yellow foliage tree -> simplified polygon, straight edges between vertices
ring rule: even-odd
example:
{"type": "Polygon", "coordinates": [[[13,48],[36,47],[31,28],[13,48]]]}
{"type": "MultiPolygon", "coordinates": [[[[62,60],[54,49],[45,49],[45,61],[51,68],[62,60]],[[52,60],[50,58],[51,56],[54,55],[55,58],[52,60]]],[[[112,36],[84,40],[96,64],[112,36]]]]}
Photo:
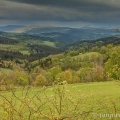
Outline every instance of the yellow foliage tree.
{"type": "Polygon", "coordinates": [[[41,74],[37,76],[35,81],[34,84],[36,86],[43,86],[47,84],[47,82],[46,78],[42,75],[41,74]]]}
{"type": "Polygon", "coordinates": [[[69,69],[67,70],[63,73],[64,77],[64,80],[68,82],[68,83],[72,83],[73,81],[72,71],[69,69]]]}

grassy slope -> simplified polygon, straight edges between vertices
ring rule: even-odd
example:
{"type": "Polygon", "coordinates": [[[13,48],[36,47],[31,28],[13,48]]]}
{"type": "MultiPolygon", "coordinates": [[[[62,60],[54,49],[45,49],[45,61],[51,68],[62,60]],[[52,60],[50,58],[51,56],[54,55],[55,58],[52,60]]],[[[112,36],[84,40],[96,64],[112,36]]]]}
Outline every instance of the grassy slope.
{"type": "Polygon", "coordinates": [[[0,68],[0,72],[3,72],[7,73],[12,72],[12,69],[4,68],[0,68]]]}
{"type": "Polygon", "coordinates": [[[19,51],[24,54],[29,54],[29,48],[24,45],[26,44],[21,43],[19,44],[12,45],[10,44],[0,44],[0,50],[3,50],[8,51],[6,50],[11,51],[19,51]]]}
{"type": "Polygon", "coordinates": [[[87,52],[89,53],[82,54],[80,53],[79,55],[72,57],[75,58],[80,58],[78,57],[83,58],[87,56],[88,57],[94,56],[92,55],[97,56],[102,55],[98,52],[87,52]]]}
{"type": "Polygon", "coordinates": [[[53,42],[47,41],[43,41],[43,44],[46,45],[53,47],[55,47],[55,43],[53,42]]]}
{"type": "MultiPolygon", "coordinates": [[[[30,50],[29,49],[26,45],[27,44],[21,43],[13,45],[11,44],[0,44],[0,50],[11,51],[18,51],[25,55],[29,55],[30,54],[30,50]]],[[[39,45],[46,45],[51,47],[55,47],[55,43],[54,42],[46,41],[41,42],[43,43],[39,43],[39,45]]],[[[36,44],[37,42],[32,41],[35,42],[32,44],[36,44]]],[[[31,41],[31,43],[32,43],[32,42],[31,41]]]]}
{"type": "MultiPolygon", "coordinates": [[[[98,115],[98,119],[100,114],[106,114],[108,113],[114,114],[115,110],[116,109],[117,109],[117,113],[119,113],[120,103],[119,105],[120,99],[119,100],[120,94],[120,90],[119,83],[113,82],[115,81],[111,81],[109,82],[103,82],[87,83],[67,85],[68,92],[70,93],[74,100],[75,100],[80,97],[81,99],[80,105],[79,107],[81,112],[85,111],[89,111],[92,107],[93,112],[87,117],[90,119],[93,119],[93,115],[92,113],[96,113],[98,115]],[[115,102],[116,108],[114,108],[114,106],[113,102],[115,102]],[[108,107],[109,112],[107,110],[108,107]],[[77,94],[78,93],[80,94],[77,94]]],[[[33,95],[41,88],[32,88],[29,93],[29,97],[35,96],[33,95]]],[[[49,97],[54,94],[52,90],[52,88],[48,88],[46,92],[46,95],[49,97]]],[[[10,96],[10,92],[0,92],[5,96],[9,98],[10,96]]],[[[17,90],[16,93],[17,96],[22,97],[22,92],[21,90],[17,90]]],[[[43,110],[48,111],[49,111],[48,106],[50,106],[50,104],[46,104],[43,108],[43,110]]],[[[44,94],[39,94],[41,99],[45,97],[44,94]]],[[[19,101],[18,100],[17,105],[19,105],[19,101]]],[[[2,110],[0,106],[0,108],[0,113],[2,110]]],[[[108,118],[104,119],[106,120],[108,118]]],[[[1,97],[0,100],[1,102],[1,97]]],[[[36,102],[37,104],[37,99],[36,102]]]]}

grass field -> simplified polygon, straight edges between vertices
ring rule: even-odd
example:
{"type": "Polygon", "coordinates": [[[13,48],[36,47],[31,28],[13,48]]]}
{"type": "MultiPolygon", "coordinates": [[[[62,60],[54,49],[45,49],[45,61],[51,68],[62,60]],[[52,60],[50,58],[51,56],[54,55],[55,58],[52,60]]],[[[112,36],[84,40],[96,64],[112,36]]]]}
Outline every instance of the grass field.
{"type": "Polygon", "coordinates": [[[0,71],[7,73],[12,72],[12,69],[2,68],[0,68],[0,71]]]}
{"type": "Polygon", "coordinates": [[[43,44],[46,45],[53,47],[55,47],[55,43],[53,42],[47,41],[43,41],[43,44]]]}
{"type": "MultiPolygon", "coordinates": [[[[109,82],[103,82],[87,83],[66,85],[62,85],[53,89],[53,87],[51,87],[45,88],[44,92],[39,92],[43,89],[41,88],[32,88],[28,90],[30,91],[18,89],[14,92],[17,97],[13,97],[12,102],[17,110],[21,110],[22,109],[21,113],[26,116],[24,117],[27,119],[29,111],[28,106],[30,107],[30,106],[37,110],[38,106],[40,109],[39,113],[46,115],[50,115],[59,116],[59,115],[58,111],[61,110],[61,115],[65,116],[66,115],[70,116],[75,114],[79,117],[75,118],[67,119],[64,120],[83,120],[83,116],[78,116],[78,113],[81,113],[90,111],[91,112],[87,115],[89,116],[84,116],[86,119],[84,120],[99,120],[99,119],[103,120],[107,120],[109,119],[114,120],[119,120],[120,118],[119,119],[120,116],[115,117],[109,115],[114,114],[119,114],[120,112],[120,87],[118,82],[114,82],[113,81],[109,82]],[[24,103],[17,99],[18,96],[23,102],[22,98],[23,100],[24,98],[24,103]],[[60,95],[61,97],[63,93],[62,101],[60,103],[60,95]],[[28,102],[25,101],[30,101],[28,102]]],[[[5,96],[7,99],[11,101],[11,92],[5,91],[1,91],[1,95],[5,96]]],[[[0,109],[0,118],[2,118],[2,113],[3,109],[2,104],[4,103],[5,99],[2,97],[0,97],[1,104],[0,109]]],[[[31,117],[31,120],[37,120],[37,118],[31,117]]],[[[42,120],[48,120],[45,116],[44,119],[42,117],[42,120]]],[[[50,120],[55,120],[56,119],[52,119],[50,120]]]]}
{"type": "Polygon", "coordinates": [[[30,55],[30,52],[27,50],[20,50],[20,52],[24,55],[30,55]]]}
{"type": "Polygon", "coordinates": [[[20,43],[20,44],[13,45],[7,44],[0,44],[0,50],[11,51],[18,51],[25,55],[29,55],[30,54],[29,50],[30,52],[29,48],[24,45],[25,44],[20,43]]]}
{"type": "Polygon", "coordinates": [[[0,44],[0,50],[9,50],[10,48],[10,50],[15,47],[15,45],[5,44],[0,44]]]}
{"type": "Polygon", "coordinates": [[[96,56],[102,55],[98,52],[89,52],[87,53],[78,55],[72,58],[80,58],[78,57],[83,58],[87,56],[89,57],[96,56]]]}
{"type": "Polygon", "coordinates": [[[14,50],[18,51],[22,49],[29,49],[24,45],[26,44],[20,43],[18,44],[13,45],[9,44],[0,44],[0,50],[14,50]]]}
{"type": "MultiPolygon", "coordinates": [[[[18,51],[25,55],[29,55],[30,54],[30,50],[29,49],[26,45],[26,44],[21,42],[21,43],[13,45],[9,44],[0,44],[0,50],[11,51],[18,51]]],[[[42,43],[38,41],[31,41],[27,43],[39,44],[38,43],[41,45],[47,45],[53,47],[55,47],[55,43],[53,42],[47,41],[43,41],[42,43]]]]}

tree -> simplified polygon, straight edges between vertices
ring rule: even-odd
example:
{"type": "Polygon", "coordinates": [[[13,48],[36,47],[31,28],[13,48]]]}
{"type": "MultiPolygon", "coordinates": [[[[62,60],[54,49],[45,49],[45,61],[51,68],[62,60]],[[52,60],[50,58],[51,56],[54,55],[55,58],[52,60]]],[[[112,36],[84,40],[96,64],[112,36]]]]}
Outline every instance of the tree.
{"type": "Polygon", "coordinates": [[[58,64],[57,66],[55,66],[48,71],[48,75],[49,79],[48,77],[49,81],[53,83],[56,79],[55,79],[57,74],[62,72],[61,68],[58,64]]]}
{"type": "Polygon", "coordinates": [[[107,47],[103,46],[100,48],[100,53],[104,54],[108,51],[107,47]]]}
{"type": "Polygon", "coordinates": [[[80,79],[81,82],[91,82],[92,81],[91,78],[90,73],[91,75],[92,68],[88,67],[83,67],[85,68],[80,68],[78,75],[80,79]]]}
{"type": "Polygon", "coordinates": [[[115,79],[120,80],[120,47],[115,47],[117,48],[113,49],[112,53],[110,54],[110,58],[108,60],[105,64],[105,69],[107,77],[109,77],[115,79]]]}
{"type": "Polygon", "coordinates": [[[66,82],[71,83],[73,82],[73,78],[71,69],[66,70],[63,74],[64,76],[64,81],[68,81],[66,82]]]}
{"type": "Polygon", "coordinates": [[[36,86],[42,86],[47,85],[47,81],[45,77],[44,76],[40,74],[40,75],[37,76],[35,81],[34,84],[36,86]]]}
{"type": "Polygon", "coordinates": [[[15,79],[14,84],[25,86],[29,84],[29,78],[28,74],[23,71],[19,72],[17,71],[13,74],[15,74],[15,79]]]}

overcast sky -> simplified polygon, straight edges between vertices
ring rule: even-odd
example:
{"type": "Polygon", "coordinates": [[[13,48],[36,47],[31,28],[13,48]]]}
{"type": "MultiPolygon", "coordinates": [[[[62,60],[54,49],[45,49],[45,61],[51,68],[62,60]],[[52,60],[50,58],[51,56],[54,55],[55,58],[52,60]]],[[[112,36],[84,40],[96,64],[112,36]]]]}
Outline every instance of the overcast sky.
{"type": "Polygon", "coordinates": [[[96,25],[108,26],[110,25],[115,26],[119,26],[120,20],[120,0],[0,0],[0,25],[16,24],[27,25],[35,25],[58,26],[62,26],[77,27],[87,25],[93,26],[96,25]]]}

